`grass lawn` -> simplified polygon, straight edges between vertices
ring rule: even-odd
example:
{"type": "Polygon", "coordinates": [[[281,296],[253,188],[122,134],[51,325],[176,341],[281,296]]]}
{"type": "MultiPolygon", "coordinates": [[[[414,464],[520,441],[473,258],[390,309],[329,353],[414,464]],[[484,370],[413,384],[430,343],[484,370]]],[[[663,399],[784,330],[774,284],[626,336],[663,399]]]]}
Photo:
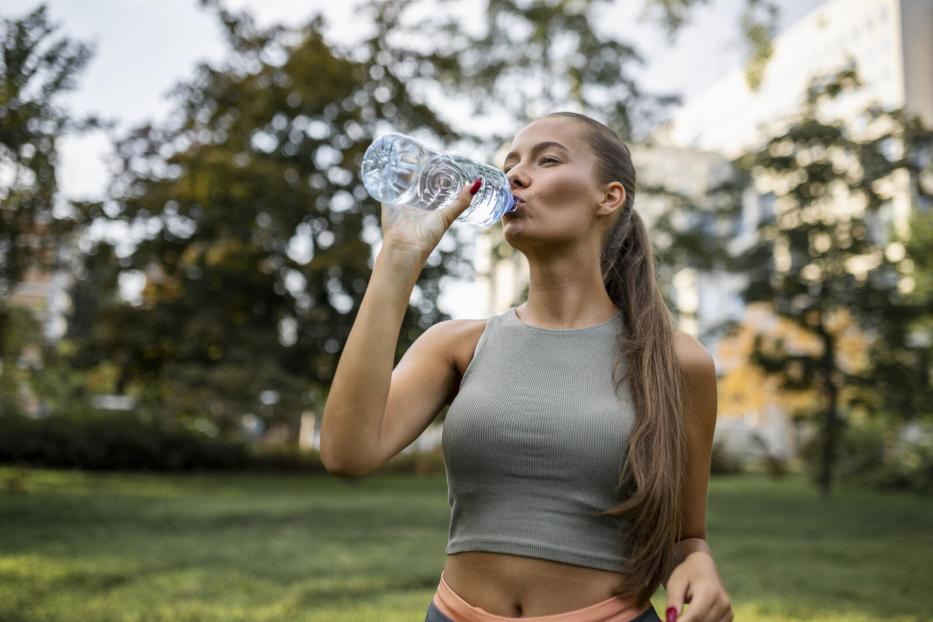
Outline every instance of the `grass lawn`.
{"type": "MultiPolygon", "coordinates": [[[[449,515],[444,476],[377,475],[355,481],[308,475],[222,474],[172,475],[25,470],[24,493],[9,492],[6,481],[20,469],[0,467],[0,621],[285,621],[422,621],[443,567],[449,515]]],[[[709,539],[738,621],[837,620],[932,620],[933,566],[933,500],[907,495],[887,495],[840,489],[828,503],[799,475],[777,481],[756,475],[713,478],[709,496],[709,539]]],[[[665,593],[660,589],[652,602],[663,615],[665,593]]]]}

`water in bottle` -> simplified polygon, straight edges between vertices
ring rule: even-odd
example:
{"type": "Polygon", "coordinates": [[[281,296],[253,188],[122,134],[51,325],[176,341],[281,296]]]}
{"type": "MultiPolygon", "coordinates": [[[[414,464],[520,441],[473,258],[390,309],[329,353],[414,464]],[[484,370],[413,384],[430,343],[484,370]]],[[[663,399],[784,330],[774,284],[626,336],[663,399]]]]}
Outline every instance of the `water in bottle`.
{"type": "Polygon", "coordinates": [[[515,201],[505,174],[498,168],[476,162],[464,157],[442,153],[429,148],[405,135],[392,133],[375,140],[364,154],[361,172],[363,184],[370,195],[383,203],[432,210],[444,207],[452,202],[462,187],[480,177],[483,183],[471,204],[457,219],[479,226],[488,226],[498,221],[505,213],[514,209],[515,201]]]}

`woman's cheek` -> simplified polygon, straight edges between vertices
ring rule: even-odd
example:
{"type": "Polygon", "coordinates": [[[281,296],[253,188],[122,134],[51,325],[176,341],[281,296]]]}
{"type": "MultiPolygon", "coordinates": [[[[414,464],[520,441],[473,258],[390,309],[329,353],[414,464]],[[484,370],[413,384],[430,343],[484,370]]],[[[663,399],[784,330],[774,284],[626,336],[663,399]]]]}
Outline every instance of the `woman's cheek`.
{"type": "Polygon", "coordinates": [[[591,189],[585,184],[580,182],[579,177],[575,176],[568,176],[555,186],[554,191],[551,195],[553,198],[552,207],[559,208],[561,212],[569,211],[574,213],[580,211],[586,199],[590,195],[591,189]]]}
{"type": "Polygon", "coordinates": [[[575,167],[565,166],[559,170],[555,170],[554,174],[548,182],[549,187],[555,196],[559,196],[563,199],[575,198],[578,200],[586,194],[589,190],[584,177],[584,173],[575,167]]]}

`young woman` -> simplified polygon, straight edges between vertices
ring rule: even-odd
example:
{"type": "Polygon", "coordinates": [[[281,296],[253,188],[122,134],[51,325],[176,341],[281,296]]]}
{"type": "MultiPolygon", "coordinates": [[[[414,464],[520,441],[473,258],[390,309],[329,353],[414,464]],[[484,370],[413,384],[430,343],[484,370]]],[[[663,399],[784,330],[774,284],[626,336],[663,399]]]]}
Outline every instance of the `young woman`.
{"type": "Polygon", "coordinates": [[[553,622],[615,622],[659,620],[649,600],[658,585],[666,586],[667,621],[731,621],[733,613],[705,538],[706,499],[716,407],[716,380],[713,359],[698,341],[674,329],[655,278],[647,230],[634,208],[635,174],[629,150],[608,127],[582,114],[559,112],[534,120],[517,133],[503,165],[519,207],[501,219],[505,240],[529,260],[530,284],[526,303],[486,320],[450,320],[425,330],[392,370],[401,323],[413,288],[424,263],[451,223],[467,208],[480,183],[464,187],[454,203],[438,212],[382,205],[383,246],[335,374],[322,422],[321,456],[329,473],[352,478],[373,472],[415,440],[447,404],[443,447],[452,512],[446,562],[425,621],[526,619],[553,622]]]}

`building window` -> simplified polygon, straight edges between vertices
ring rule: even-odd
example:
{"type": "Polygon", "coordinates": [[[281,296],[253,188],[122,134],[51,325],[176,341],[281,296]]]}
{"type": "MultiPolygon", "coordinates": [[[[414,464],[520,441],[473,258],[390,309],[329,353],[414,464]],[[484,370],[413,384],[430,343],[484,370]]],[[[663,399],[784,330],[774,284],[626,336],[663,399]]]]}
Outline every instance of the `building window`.
{"type": "Polygon", "coordinates": [[[928,213],[933,202],[929,197],[916,193],[915,198],[918,210],[923,213],[928,213]]]}
{"type": "Polygon", "coordinates": [[[880,246],[886,246],[889,241],[889,231],[893,218],[893,208],[890,201],[886,201],[874,211],[866,211],[864,215],[864,219],[868,228],[871,241],[880,246]]]}
{"type": "Polygon", "coordinates": [[[890,161],[893,161],[897,159],[901,150],[895,138],[887,138],[879,144],[879,149],[884,156],[890,161]]]}
{"type": "Polygon", "coordinates": [[[759,196],[758,215],[758,219],[757,226],[761,226],[769,224],[773,222],[775,218],[774,208],[775,198],[775,194],[772,192],[768,192],[759,196]]]}

